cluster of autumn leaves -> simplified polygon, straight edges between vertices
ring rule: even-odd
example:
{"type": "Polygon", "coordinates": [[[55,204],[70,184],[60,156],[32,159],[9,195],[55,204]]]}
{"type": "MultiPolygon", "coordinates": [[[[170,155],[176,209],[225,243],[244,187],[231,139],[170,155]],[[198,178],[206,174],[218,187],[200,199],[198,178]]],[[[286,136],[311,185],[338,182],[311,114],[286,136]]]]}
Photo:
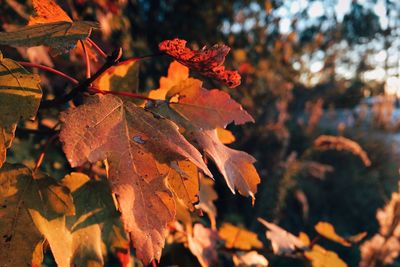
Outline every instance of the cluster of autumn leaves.
{"type": "MultiPolygon", "coordinates": [[[[104,265],[104,254],[112,253],[125,265],[129,262],[130,242],[135,249],[136,257],[145,264],[160,259],[165,242],[184,243],[197,258],[202,266],[217,266],[219,252],[229,254],[236,266],[267,266],[268,262],[264,255],[268,252],[255,233],[227,222],[217,230],[215,201],[218,197],[213,188],[213,175],[206,164],[208,159],[213,161],[232,192],[251,197],[254,202],[260,178],[254,166],[255,159],[250,154],[227,147],[235,138],[225,127],[231,123],[238,125],[255,121],[226,91],[204,88],[202,81],[189,76],[189,69],[221,82],[232,88],[240,85],[240,76],[236,71],[226,70],[223,64],[230,47],[218,45],[195,51],[187,48],[185,40],[173,39],[160,43],[159,49],[174,59],[168,70],[168,76],[160,78],[160,87],[147,93],[145,102],[129,97],[121,97],[117,94],[125,91],[136,92],[128,77],[137,67],[137,60],[126,60],[107,69],[90,85],[98,94],[88,95],[84,88],[85,102],[77,107],[71,106],[60,113],[61,128],[58,136],[67,159],[73,168],[104,162],[107,180],[100,175],[90,177],[83,173],[74,172],[62,178],[55,179],[35,169],[31,170],[24,165],[6,163],[6,150],[11,147],[18,121],[35,118],[42,100],[39,76],[30,73],[16,62],[0,55],[0,263],[6,266],[41,265],[45,243],[49,246],[59,266],[82,265],[104,265]],[[196,222],[201,210],[208,215],[210,227],[196,222]]],[[[0,44],[15,46],[48,45],[57,54],[68,50],[87,38],[96,24],[91,22],[74,21],[52,0],[41,1],[35,0],[33,4],[36,14],[30,19],[29,24],[13,32],[0,32],[0,44]]],[[[258,220],[267,227],[266,237],[271,241],[273,254],[306,258],[315,266],[347,266],[336,254],[317,245],[303,233],[298,237],[263,219],[258,220]]],[[[317,146],[323,149],[346,149],[361,157],[367,166],[368,159],[364,151],[350,140],[332,138],[326,135],[317,146]]],[[[346,238],[340,237],[329,223],[318,223],[315,228],[319,235],[346,246],[359,241],[365,234],[346,238]]]]}

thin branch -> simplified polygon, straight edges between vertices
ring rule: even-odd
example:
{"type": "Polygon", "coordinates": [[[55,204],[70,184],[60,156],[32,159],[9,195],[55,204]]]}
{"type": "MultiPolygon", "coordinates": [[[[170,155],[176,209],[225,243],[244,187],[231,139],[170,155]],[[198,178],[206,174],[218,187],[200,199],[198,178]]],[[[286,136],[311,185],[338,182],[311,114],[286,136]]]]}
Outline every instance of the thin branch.
{"type": "Polygon", "coordinates": [[[82,47],[84,53],[86,69],[86,77],[88,80],[91,76],[91,69],[89,55],[87,51],[86,47],[83,41],[81,40],[79,40],[80,43],[82,47]]]}
{"type": "Polygon", "coordinates": [[[57,139],[59,135],[57,134],[55,134],[47,140],[44,146],[42,151],[39,155],[36,161],[35,166],[33,170],[34,173],[38,170],[43,161],[45,155],[49,146],[53,141],[57,139]]]}
{"type": "Polygon", "coordinates": [[[54,99],[55,100],[42,101],[40,107],[43,108],[56,107],[71,100],[80,92],[88,90],[88,89],[93,81],[94,81],[101,75],[111,67],[118,63],[122,55],[122,49],[120,48],[113,52],[113,54],[107,57],[107,60],[101,68],[89,78],[81,82],[75,87],[67,94],[60,98],[54,99]]]}
{"type": "Polygon", "coordinates": [[[106,59],[108,57],[106,53],[92,40],[89,38],[85,39],[87,40],[87,42],[91,44],[93,48],[97,51],[98,54],[102,56],[102,57],[106,59]]]}
{"type": "Polygon", "coordinates": [[[129,58],[120,62],[117,64],[115,65],[117,66],[121,65],[134,61],[138,61],[152,58],[160,56],[164,56],[167,55],[163,53],[160,53],[156,54],[152,54],[141,56],[129,58]]]}
{"type": "Polygon", "coordinates": [[[20,62],[16,62],[22,66],[36,68],[47,71],[62,77],[68,80],[74,84],[79,84],[79,81],[72,77],[60,71],[44,65],[28,62],[24,62],[18,61],[20,62]]]}
{"type": "Polygon", "coordinates": [[[107,94],[115,95],[128,97],[137,99],[141,99],[151,101],[157,101],[157,99],[150,98],[139,94],[126,92],[107,91],[105,91],[95,87],[89,87],[88,90],[89,92],[102,94],[106,95],[107,94]]]}

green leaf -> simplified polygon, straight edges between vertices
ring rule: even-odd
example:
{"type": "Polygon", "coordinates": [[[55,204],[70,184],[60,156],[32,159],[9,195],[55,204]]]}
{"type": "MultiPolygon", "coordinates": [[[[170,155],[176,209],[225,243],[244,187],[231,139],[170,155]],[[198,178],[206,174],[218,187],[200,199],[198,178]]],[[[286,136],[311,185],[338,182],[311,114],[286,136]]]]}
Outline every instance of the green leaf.
{"type": "Polygon", "coordinates": [[[43,45],[51,47],[55,50],[56,54],[64,52],[74,47],[78,40],[84,40],[90,35],[93,28],[98,28],[98,23],[94,22],[84,21],[69,22],[65,21],[39,24],[21,27],[11,32],[0,32],[0,44],[4,45],[28,47],[43,45]]]}
{"type": "Polygon", "coordinates": [[[16,62],[3,56],[0,51],[0,167],[5,162],[6,149],[10,147],[14,136],[16,125],[20,119],[28,119],[33,118],[36,114],[40,104],[42,93],[39,85],[40,79],[38,75],[31,74],[16,62]]]}

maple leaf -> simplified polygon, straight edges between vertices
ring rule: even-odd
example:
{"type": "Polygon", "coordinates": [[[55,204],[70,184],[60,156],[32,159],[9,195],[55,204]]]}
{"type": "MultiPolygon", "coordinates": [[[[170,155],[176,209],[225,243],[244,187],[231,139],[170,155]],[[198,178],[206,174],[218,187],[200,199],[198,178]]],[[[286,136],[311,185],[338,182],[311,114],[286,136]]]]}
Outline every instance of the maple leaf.
{"type": "Polygon", "coordinates": [[[2,238],[1,243],[0,258],[2,263],[8,262],[12,266],[24,266],[31,265],[32,255],[38,249],[37,243],[42,241],[42,234],[48,240],[53,253],[59,266],[70,266],[69,261],[70,254],[65,249],[69,242],[69,237],[64,235],[65,229],[65,219],[64,215],[71,215],[75,213],[72,197],[67,189],[48,176],[39,173],[34,175],[31,170],[24,166],[19,164],[5,164],[0,171],[0,200],[2,208],[0,215],[0,229],[2,238]]]}
{"type": "Polygon", "coordinates": [[[159,44],[159,49],[169,55],[182,64],[206,76],[222,82],[231,88],[237,87],[240,83],[241,78],[238,72],[226,70],[223,64],[226,56],[229,52],[230,48],[224,45],[215,45],[210,48],[204,47],[200,50],[195,51],[186,47],[186,41],[176,38],[172,40],[165,40],[159,44]]]}
{"type": "Polygon", "coordinates": [[[199,171],[197,167],[191,162],[187,160],[183,161],[180,161],[173,163],[175,166],[169,169],[167,177],[168,187],[173,191],[176,196],[184,202],[185,206],[189,208],[192,211],[194,211],[194,204],[198,204],[199,200],[198,194],[199,190],[199,171]]]}
{"type": "Polygon", "coordinates": [[[101,76],[94,81],[94,85],[98,88],[105,91],[130,92],[137,92],[139,85],[139,62],[135,59],[125,61],[113,66],[105,71],[101,76]]]}
{"type": "Polygon", "coordinates": [[[188,246],[191,252],[196,256],[200,263],[202,267],[215,266],[218,261],[218,257],[217,253],[216,246],[218,239],[218,233],[214,230],[209,229],[205,227],[201,224],[195,224],[193,228],[193,235],[188,234],[188,246]]]}
{"type": "Polygon", "coordinates": [[[39,85],[40,79],[38,75],[31,74],[15,61],[4,57],[0,51],[0,87],[2,88],[0,91],[0,167],[4,163],[6,155],[6,149],[10,147],[14,136],[16,125],[20,119],[26,120],[34,117],[39,107],[42,95],[41,89],[39,85]]]}
{"type": "Polygon", "coordinates": [[[159,173],[154,156],[167,162],[179,159],[188,158],[204,171],[209,172],[201,158],[201,154],[180,135],[176,126],[172,122],[154,117],[151,113],[137,107],[132,103],[124,103],[118,97],[108,95],[91,97],[88,103],[63,114],[61,119],[64,123],[60,135],[60,139],[64,144],[63,148],[72,166],[79,166],[87,161],[92,162],[107,159],[109,166],[109,175],[112,191],[117,195],[125,227],[130,232],[138,257],[147,264],[154,258],[160,258],[166,232],[166,225],[173,220],[175,212],[175,205],[171,194],[164,184],[164,177],[159,173]]]}
{"type": "Polygon", "coordinates": [[[233,225],[229,223],[224,223],[219,230],[219,237],[225,241],[225,245],[228,249],[235,248],[242,250],[249,250],[253,248],[261,248],[264,246],[258,238],[256,233],[250,231],[233,225]]]}
{"type": "Polygon", "coordinates": [[[168,70],[168,74],[167,77],[161,77],[160,80],[160,86],[159,88],[155,90],[151,90],[149,93],[149,98],[161,100],[165,100],[166,98],[167,93],[176,85],[177,85],[181,82],[189,78],[189,68],[183,65],[176,61],[173,61],[169,66],[168,70]]]}
{"type": "Polygon", "coordinates": [[[37,24],[29,26],[20,27],[14,31],[8,32],[0,32],[0,44],[14,46],[29,47],[43,45],[49,46],[53,48],[55,54],[63,53],[74,47],[78,40],[85,40],[91,33],[92,29],[98,28],[97,22],[81,21],[72,22],[60,21],[59,22],[55,22],[43,24],[37,24]]]}
{"type": "Polygon", "coordinates": [[[202,88],[202,82],[196,79],[188,78],[172,88],[167,95],[171,96],[178,95],[179,97],[177,103],[173,102],[170,103],[171,107],[188,120],[198,127],[204,129],[225,128],[229,123],[233,122],[237,125],[246,123],[247,122],[254,122],[254,120],[238,103],[231,99],[230,95],[225,92],[216,89],[208,90],[202,88]]]}
{"type": "Polygon", "coordinates": [[[74,167],[82,165],[87,161],[93,162],[92,156],[97,158],[99,153],[102,153],[105,145],[110,142],[108,134],[110,133],[111,125],[115,125],[123,121],[126,125],[129,142],[153,154],[159,162],[168,163],[175,160],[189,159],[191,161],[208,175],[212,175],[203,161],[200,153],[179,133],[178,128],[174,123],[166,119],[158,118],[150,112],[136,106],[132,103],[124,102],[119,98],[111,95],[105,96],[98,96],[90,98],[87,104],[76,109],[61,116],[61,120],[65,121],[60,137],[64,144],[64,151],[68,157],[70,164],[74,167]],[[92,136],[92,132],[98,132],[97,137],[92,136]]]}
{"type": "Polygon", "coordinates": [[[30,17],[28,25],[9,32],[0,32],[0,44],[14,46],[27,47],[31,47],[43,45],[50,46],[55,55],[66,52],[70,49],[75,47],[78,40],[85,40],[91,33],[92,29],[98,28],[98,23],[86,21],[78,21],[74,22],[53,0],[33,0],[33,7],[36,15],[30,17]]]}
{"type": "Polygon", "coordinates": [[[242,196],[250,196],[254,201],[257,190],[257,186],[260,182],[260,178],[253,164],[256,160],[250,155],[245,152],[232,149],[222,144],[218,138],[216,130],[209,130],[205,131],[193,131],[186,134],[197,141],[199,145],[214,162],[221,173],[224,177],[227,184],[234,194],[236,188],[242,196]]]}
{"type": "Polygon", "coordinates": [[[99,265],[103,265],[102,239],[102,231],[101,226],[111,222],[113,223],[119,216],[113,201],[109,187],[106,181],[90,179],[87,175],[80,173],[73,172],[63,178],[60,182],[70,190],[72,194],[76,210],[76,214],[66,217],[66,224],[72,240],[70,248],[72,257],[72,262],[78,266],[86,266],[90,263],[99,265]]]}

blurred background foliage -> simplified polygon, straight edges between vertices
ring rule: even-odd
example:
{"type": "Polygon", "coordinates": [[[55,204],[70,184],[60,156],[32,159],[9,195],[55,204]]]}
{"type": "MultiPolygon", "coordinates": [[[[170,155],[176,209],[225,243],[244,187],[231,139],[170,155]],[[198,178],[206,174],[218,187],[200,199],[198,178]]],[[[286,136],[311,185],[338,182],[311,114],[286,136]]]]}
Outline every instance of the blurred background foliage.
{"type": "MultiPolygon", "coordinates": [[[[242,85],[229,92],[255,117],[256,123],[239,128],[230,127],[238,140],[231,146],[247,151],[258,159],[257,166],[262,178],[255,206],[251,207],[250,201],[237,195],[233,196],[219,176],[216,181],[219,197],[217,203],[219,222],[232,222],[262,233],[262,227],[255,219],[261,217],[274,222],[294,233],[304,231],[313,235],[313,225],[320,220],[330,221],[343,236],[366,231],[372,236],[378,229],[375,213],[397,188],[399,162],[399,121],[398,98],[400,94],[400,2],[395,0],[275,0],[258,1],[241,0],[202,1],[198,0],[67,0],[58,2],[74,18],[100,21],[102,31],[95,33],[93,39],[108,51],[122,46],[126,57],[158,54],[158,42],[177,37],[187,40],[193,48],[224,42],[232,48],[228,64],[242,74],[242,85]],[[367,167],[354,155],[342,151],[319,152],[312,149],[312,142],[321,134],[343,135],[359,142],[369,155],[372,165],[367,167]]],[[[159,76],[165,75],[170,59],[160,56],[154,56],[140,64],[140,90],[144,92],[158,87],[159,76]]],[[[0,20],[3,30],[26,22],[31,10],[30,3],[20,0],[2,0],[0,20]]],[[[67,56],[51,59],[51,63],[73,73],[82,73],[79,57],[67,56]]],[[[18,161],[23,161],[24,154],[19,152],[38,154],[36,147],[26,150],[26,135],[19,133],[20,140],[10,154],[18,161]]],[[[351,266],[356,266],[360,257],[358,248],[346,249],[335,247],[341,257],[351,266]]],[[[301,266],[302,262],[278,257],[270,257],[271,266],[301,266]]],[[[45,164],[46,171],[63,173],[65,159],[55,159],[45,164]]],[[[176,250],[167,249],[163,261],[170,264],[177,263],[176,250]]],[[[64,92],[66,83],[57,80],[51,85],[54,92],[64,92]]],[[[205,83],[207,88],[222,86],[210,80],[205,83]]],[[[12,49],[6,48],[9,53],[18,53],[12,49]]],[[[24,158],[32,158],[31,154],[24,158]]]]}

